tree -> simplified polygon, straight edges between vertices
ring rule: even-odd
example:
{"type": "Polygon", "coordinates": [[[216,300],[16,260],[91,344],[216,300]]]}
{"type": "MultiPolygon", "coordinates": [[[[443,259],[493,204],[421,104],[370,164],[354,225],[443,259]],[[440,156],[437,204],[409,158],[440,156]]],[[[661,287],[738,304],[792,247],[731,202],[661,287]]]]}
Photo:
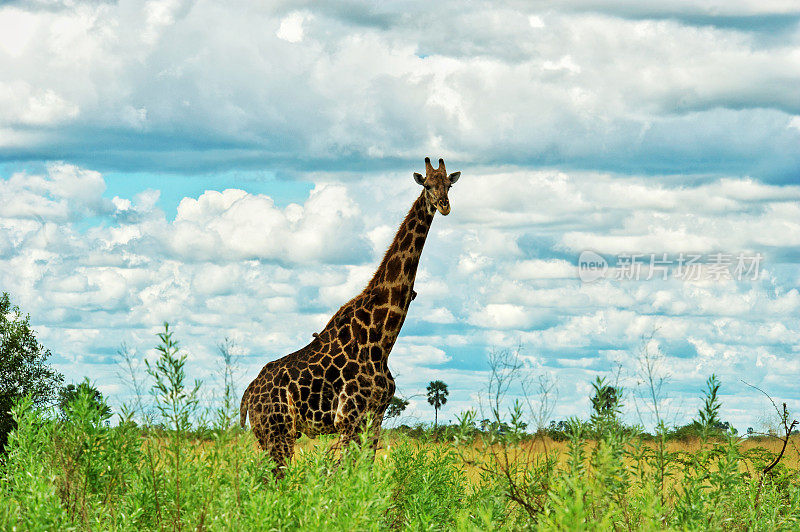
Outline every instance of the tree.
{"type": "Polygon", "coordinates": [[[409,404],[409,401],[403,399],[396,396],[393,396],[388,406],[384,418],[389,419],[400,416],[401,414],[409,404]]]}
{"type": "Polygon", "coordinates": [[[440,380],[431,381],[427,387],[427,401],[435,408],[435,427],[438,427],[438,411],[447,401],[447,397],[449,394],[447,384],[440,380]]]}
{"type": "Polygon", "coordinates": [[[30,315],[23,315],[18,306],[12,304],[9,294],[5,292],[0,297],[0,451],[4,450],[9,433],[16,427],[10,412],[15,401],[26,395],[30,395],[35,406],[45,406],[52,402],[63,380],[63,376],[45,363],[52,353],[38,342],[30,325],[30,315]]]}
{"type": "Polygon", "coordinates": [[[70,384],[65,387],[61,388],[58,394],[59,398],[59,408],[64,419],[68,419],[70,414],[69,405],[77,399],[82,394],[87,394],[91,399],[92,405],[101,413],[101,417],[106,418],[111,417],[111,409],[105,402],[102,393],[89,382],[88,378],[76,386],[75,384],[70,384]]]}
{"type": "Polygon", "coordinates": [[[590,418],[591,427],[596,437],[603,437],[608,434],[622,428],[619,418],[621,411],[621,406],[622,388],[606,384],[605,378],[597,377],[592,386],[594,390],[594,394],[590,399],[592,410],[590,418]]]}
{"type": "Polygon", "coordinates": [[[595,391],[594,396],[590,399],[592,408],[592,422],[607,421],[615,421],[621,409],[621,402],[622,388],[607,385],[604,378],[598,377],[592,385],[595,391]]]}

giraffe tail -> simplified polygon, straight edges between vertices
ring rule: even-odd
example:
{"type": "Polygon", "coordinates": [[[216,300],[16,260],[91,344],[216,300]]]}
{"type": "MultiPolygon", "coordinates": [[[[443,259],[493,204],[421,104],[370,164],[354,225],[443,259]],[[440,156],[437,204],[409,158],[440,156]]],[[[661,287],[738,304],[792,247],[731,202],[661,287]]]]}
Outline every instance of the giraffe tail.
{"type": "Polygon", "coordinates": [[[243,394],[240,406],[240,426],[244,429],[246,426],[246,422],[248,414],[249,403],[248,401],[252,384],[252,382],[246,389],[243,394]]]}

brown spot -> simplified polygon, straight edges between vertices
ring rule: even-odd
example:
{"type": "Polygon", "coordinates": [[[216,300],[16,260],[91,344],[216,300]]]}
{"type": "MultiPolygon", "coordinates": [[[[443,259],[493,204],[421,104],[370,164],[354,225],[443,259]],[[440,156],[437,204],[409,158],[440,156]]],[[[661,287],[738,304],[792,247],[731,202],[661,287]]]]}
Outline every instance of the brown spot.
{"type": "Polygon", "coordinates": [[[400,259],[398,257],[394,257],[389,260],[386,266],[386,281],[390,282],[394,282],[397,278],[399,274],[401,267],[400,259]]]}
{"type": "Polygon", "coordinates": [[[340,354],[336,356],[333,360],[333,363],[336,367],[341,369],[344,365],[346,361],[345,355],[340,353],[340,354]]]}
{"type": "Polygon", "coordinates": [[[353,331],[357,344],[362,345],[367,342],[367,329],[360,325],[355,322],[353,326],[353,331]]]}
{"type": "Polygon", "coordinates": [[[414,248],[419,251],[423,248],[425,240],[425,236],[418,236],[415,240],[414,244],[414,248]]]}
{"type": "Polygon", "coordinates": [[[351,339],[351,335],[350,332],[347,327],[343,327],[338,331],[337,338],[342,345],[344,345],[351,339]]]}
{"type": "Polygon", "coordinates": [[[383,326],[384,322],[388,309],[381,307],[383,308],[378,308],[374,310],[373,315],[373,319],[376,326],[383,326]]]}
{"type": "Polygon", "coordinates": [[[357,362],[351,361],[347,364],[346,364],[342,371],[342,375],[345,380],[349,381],[355,378],[358,372],[359,368],[357,362]]]}
{"type": "Polygon", "coordinates": [[[394,312],[390,312],[387,318],[385,328],[392,331],[399,329],[401,323],[402,317],[401,313],[394,312]]]}
{"type": "Polygon", "coordinates": [[[403,307],[405,303],[405,299],[406,287],[402,285],[397,285],[391,289],[391,304],[398,306],[403,307]]]}
{"type": "Polygon", "coordinates": [[[326,388],[323,392],[321,396],[321,405],[320,405],[322,412],[326,412],[331,410],[333,399],[333,394],[330,389],[326,388]]]}
{"type": "Polygon", "coordinates": [[[380,339],[380,332],[378,328],[379,327],[372,327],[369,331],[368,342],[373,343],[378,342],[380,339]]]}
{"type": "Polygon", "coordinates": [[[312,388],[312,393],[309,398],[308,405],[311,410],[318,410],[320,405],[321,391],[314,391],[312,388]]]}
{"type": "Polygon", "coordinates": [[[361,307],[361,308],[357,309],[355,313],[356,318],[365,325],[368,326],[371,324],[371,315],[365,308],[361,307]]]}
{"type": "Polygon", "coordinates": [[[400,242],[400,248],[402,249],[406,249],[410,246],[414,233],[409,231],[403,237],[400,242]]]}
{"type": "Polygon", "coordinates": [[[340,373],[339,369],[334,366],[331,366],[326,370],[325,375],[325,380],[328,382],[332,382],[336,380],[340,374],[340,373]]]}
{"type": "Polygon", "coordinates": [[[372,305],[376,307],[384,305],[388,303],[389,297],[389,291],[384,287],[377,287],[372,290],[372,305]]]}
{"type": "Polygon", "coordinates": [[[383,351],[379,346],[375,345],[376,346],[372,346],[370,352],[370,356],[373,362],[377,363],[381,361],[383,357],[383,351]]]}

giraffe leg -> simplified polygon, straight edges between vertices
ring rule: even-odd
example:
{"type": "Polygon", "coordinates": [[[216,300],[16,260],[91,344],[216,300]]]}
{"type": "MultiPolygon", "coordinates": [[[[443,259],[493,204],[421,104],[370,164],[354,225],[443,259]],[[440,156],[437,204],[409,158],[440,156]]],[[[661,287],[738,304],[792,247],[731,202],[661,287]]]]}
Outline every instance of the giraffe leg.
{"type": "Polygon", "coordinates": [[[335,444],[331,447],[329,452],[334,455],[337,451],[341,454],[345,453],[351,442],[355,441],[361,433],[360,428],[357,423],[353,423],[353,425],[342,429],[340,429],[340,434],[338,439],[335,444]]]}
{"type": "Polygon", "coordinates": [[[383,418],[386,408],[384,407],[375,413],[375,415],[372,419],[370,429],[370,441],[372,452],[372,459],[374,461],[378,447],[381,428],[383,418]]]}
{"type": "Polygon", "coordinates": [[[266,423],[262,424],[255,433],[260,447],[268,453],[273,463],[272,471],[275,479],[284,478],[286,465],[291,461],[294,451],[294,444],[296,440],[296,435],[291,421],[286,414],[273,412],[263,418],[266,423]]]}
{"type": "Polygon", "coordinates": [[[269,453],[273,463],[273,474],[275,479],[282,479],[285,475],[286,467],[291,460],[294,452],[294,448],[295,438],[288,435],[281,436],[273,433],[269,438],[269,453]]]}
{"type": "Polygon", "coordinates": [[[350,443],[358,437],[361,431],[361,425],[363,422],[363,413],[359,413],[357,401],[353,398],[341,398],[334,421],[334,425],[340,435],[336,443],[331,447],[330,452],[334,455],[338,450],[341,454],[346,451],[350,443]]]}

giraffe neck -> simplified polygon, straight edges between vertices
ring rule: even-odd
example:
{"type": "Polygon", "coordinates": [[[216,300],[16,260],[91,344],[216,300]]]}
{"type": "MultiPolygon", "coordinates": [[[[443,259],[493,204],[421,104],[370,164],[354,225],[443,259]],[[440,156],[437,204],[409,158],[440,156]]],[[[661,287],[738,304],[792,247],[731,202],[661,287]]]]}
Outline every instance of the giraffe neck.
{"type": "Polygon", "coordinates": [[[413,285],[420,258],[435,211],[428,203],[424,191],[415,201],[399,228],[392,242],[367,288],[369,290],[381,286],[393,287],[398,285],[407,284],[410,290],[413,285]]]}
{"type": "Polygon", "coordinates": [[[406,216],[372,279],[364,291],[364,295],[368,298],[371,315],[371,330],[369,336],[370,343],[380,348],[381,358],[385,362],[395,342],[406,317],[410,303],[413,297],[413,286],[421,254],[435,211],[429,204],[423,192],[414,203],[406,216]]]}
{"type": "Polygon", "coordinates": [[[413,286],[421,254],[435,211],[428,201],[424,193],[415,201],[402,223],[378,268],[368,285],[360,294],[341,307],[328,322],[323,331],[315,336],[321,342],[336,342],[342,346],[349,345],[353,340],[360,349],[367,349],[373,362],[385,361],[404,322],[413,293],[413,286]]]}

